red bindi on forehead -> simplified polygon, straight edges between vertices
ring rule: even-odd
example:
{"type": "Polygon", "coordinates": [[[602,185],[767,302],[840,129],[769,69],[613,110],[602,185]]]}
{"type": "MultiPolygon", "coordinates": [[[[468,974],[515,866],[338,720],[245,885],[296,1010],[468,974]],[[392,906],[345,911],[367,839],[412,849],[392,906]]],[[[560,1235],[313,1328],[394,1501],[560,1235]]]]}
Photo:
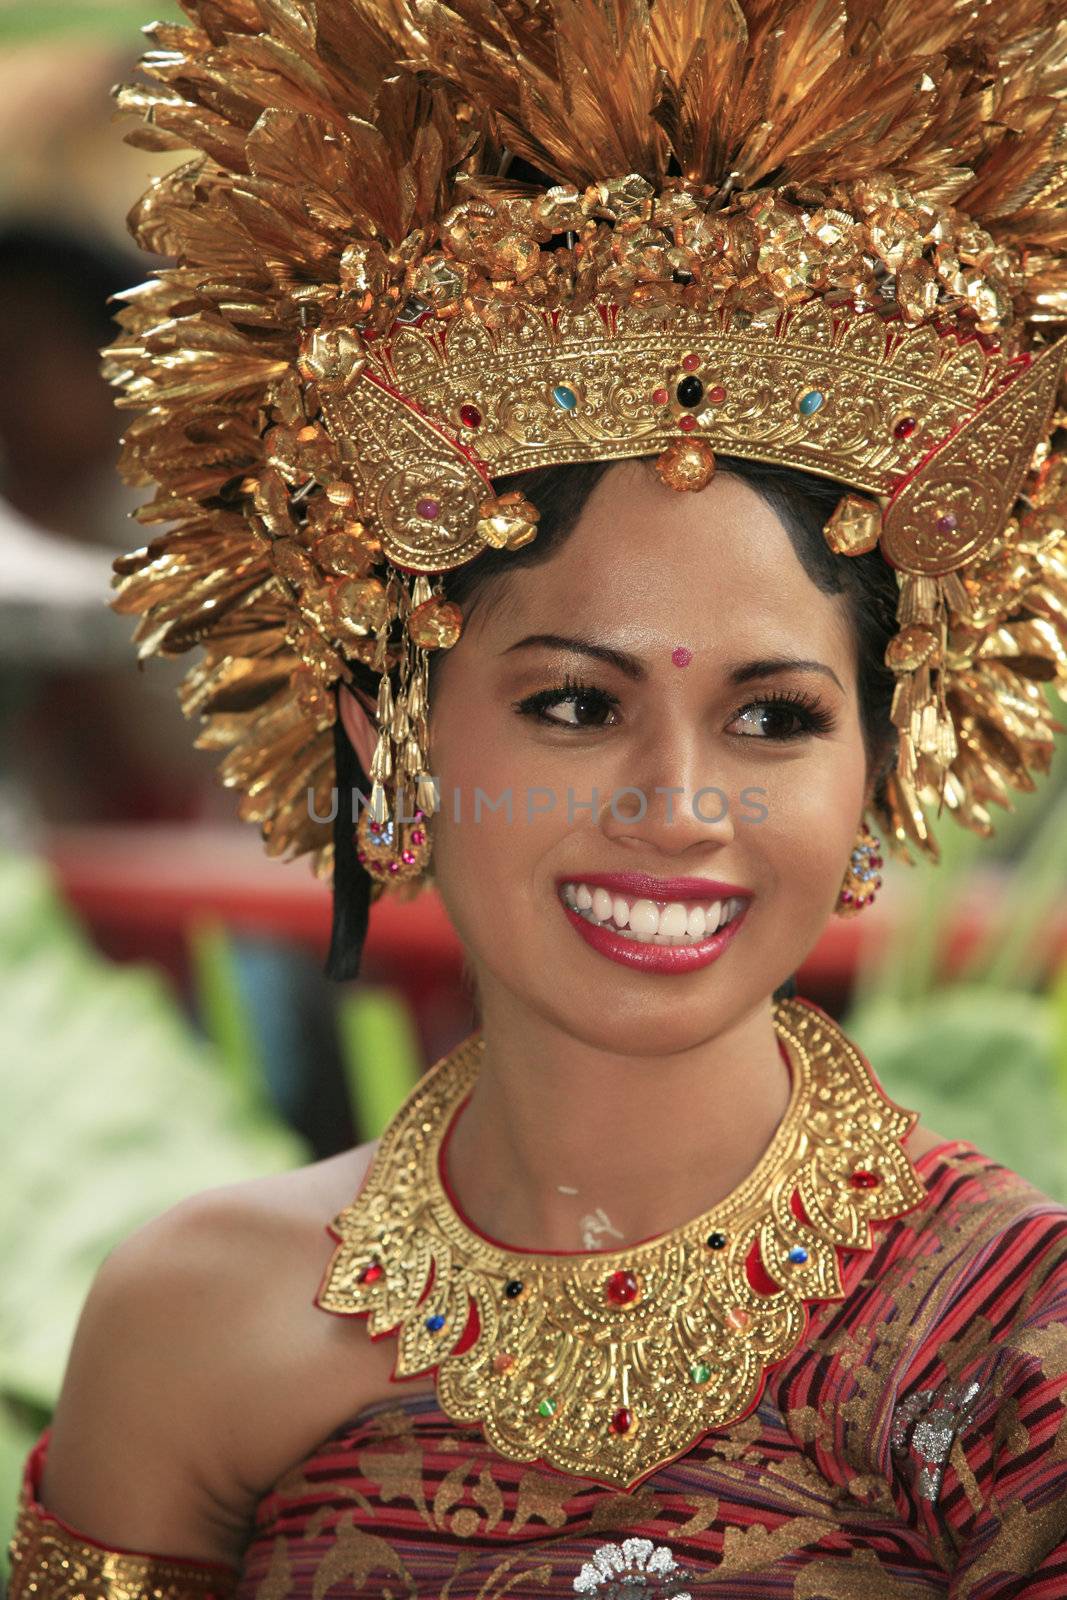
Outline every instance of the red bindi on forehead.
{"type": "Polygon", "coordinates": [[[679,668],[688,666],[692,659],[692,651],[684,646],[678,646],[672,651],[671,660],[674,665],[679,668]]]}

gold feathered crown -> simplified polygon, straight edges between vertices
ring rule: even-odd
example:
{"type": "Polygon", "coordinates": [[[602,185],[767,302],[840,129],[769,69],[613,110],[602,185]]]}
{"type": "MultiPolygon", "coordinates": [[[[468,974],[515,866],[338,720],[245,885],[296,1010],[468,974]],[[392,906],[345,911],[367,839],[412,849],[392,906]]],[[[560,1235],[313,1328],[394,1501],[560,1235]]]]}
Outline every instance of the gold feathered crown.
{"type": "Polygon", "coordinates": [[[152,186],[130,219],[135,238],[176,262],[127,297],[106,369],[138,416],[125,434],[123,467],[130,482],[160,486],[139,517],[169,526],[152,544],[117,562],[116,609],[138,614],[141,654],[205,650],[182,689],[185,712],[206,719],[198,744],[226,752],[221,770],[275,856],[311,851],[320,874],[332,864],[327,805],[333,782],[334,687],[359,659],[380,672],[374,793],[411,783],[427,812],[426,692],[428,651],[453,645],[463,622],[437,577],[488,547],[515,547],[536,536],[536,512],[520,494],[494,495],[493,479],[547,463],[656,455],[664,480],[681,489],[706,483],[715,452],[802,467],[848,487],[825,533],[842,555],[878,548],[898,573],[900,629],[888,648],[900,753],[877,810],[892,849],[937,855],[927,812],[943,806],[977,832],[1048,764],[1057,729],[1044,688],[1067,690],[1067,459],[1052,449],[1067,325],[1067,24],[1057,0],[965,9],[943,0],[542,0],[182,0],[194,26],[153,25],[146,85],[122,88],[119,103],[143,116],[132,142],[199,153],[152,186]]]}

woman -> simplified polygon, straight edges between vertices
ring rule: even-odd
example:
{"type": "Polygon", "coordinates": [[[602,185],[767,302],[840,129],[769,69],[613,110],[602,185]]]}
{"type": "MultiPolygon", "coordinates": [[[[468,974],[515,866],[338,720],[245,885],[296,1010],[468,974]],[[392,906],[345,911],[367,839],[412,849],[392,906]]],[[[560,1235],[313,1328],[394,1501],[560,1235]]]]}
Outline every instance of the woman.
{"type": "MultiPolygon", "coordinates": [[[[151,139],[197,139],[210,158],[151,195],[137,226],[180,265],[135,299],[112,364],[132,403],[149,407],[126,439],[130,470],[162,485],[153,515],[178,526],[121,565],[120,606],[142,613],[145,649],[206,648],[186,693],[274,853],[310,848],[335,877],[334,974],[355,972],[370,900],[433,876],[471,963],[480,1029],[425,1078],[381,1141],[289,1175],[198,1196],[144,1228],[109,1256],[86,1303],[53,1427],[31,1457],[15,1550],[14,1594],[473,1595],[1056,1596],[1067,1588],[1064,1482],[1067,1212],[969,1145],[936,1134],[888,1099],[855,1048],[789,981],[833,913],[856,914],[875,894],[881,858],[869,814],[895,850],[933,852],[931,810],[987,830],[986,804],[1047,761],[1053,727],[1038,683],[1065,680],[1064,466],[1047,442],[1063,349],[1035,337],[1038,308],[1060,304],[1051,213],[1005,214],[1001,92],[1020,131],[1062,112],[1047,86],[1064,50],[1051,8],[1033,5],[1013,45],[929,4],[865,34],[860,10],[615,8],[388,12],[230,0],[193,6],[201,30],[162,29],[151,139]]],[[[1011,192],[1041,166],[1044,201],[1056,201],[1044,126],[1012,142],[1011,192]]]]}

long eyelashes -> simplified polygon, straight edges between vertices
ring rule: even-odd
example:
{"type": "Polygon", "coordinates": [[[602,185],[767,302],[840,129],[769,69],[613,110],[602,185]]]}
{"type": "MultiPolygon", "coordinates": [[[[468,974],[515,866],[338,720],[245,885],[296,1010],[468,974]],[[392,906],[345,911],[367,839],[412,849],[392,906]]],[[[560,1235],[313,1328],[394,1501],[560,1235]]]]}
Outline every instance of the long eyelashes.
{"type": "Polygon", "coordinates": [[[549,717],[544,713],[553,707],[571,702],[576,705],[594,706],[601,710],[609,711],[619,704],[617,697],[591,685],[575,680],[568,675],[559,686],[543,689],[514,704],[513,708],[521,714],[531,716],[545,724],[555,727],[572,727],[579,728],[591,725],[579,721],[569,722],[562,719],[549,717]]]}
{"type": "MultiPolygon", "coordinates": [[[[619,705],[618,697],[593,685],[573,679],[568,675],[560,685],[544,689],[513,703],[513,708],[518,714],[532,717],[543,725],[579,731],[607,726],[605,721],[582,719],[581,708],[597,717],[609,713],[619,705]],[[576,714],[572,721],[546,715],[551,709],[569,704],[574,707],[576,714]]],[[[835,726],[835,716],[816,695],[804,690],[792,689],[769,692],[742,705],[730,717],[728,726],[750,712],[770,709],[770,716],[780,724],[774,731],[739,735],[783,742],[810,734],[825,734],[835,726]]]]}

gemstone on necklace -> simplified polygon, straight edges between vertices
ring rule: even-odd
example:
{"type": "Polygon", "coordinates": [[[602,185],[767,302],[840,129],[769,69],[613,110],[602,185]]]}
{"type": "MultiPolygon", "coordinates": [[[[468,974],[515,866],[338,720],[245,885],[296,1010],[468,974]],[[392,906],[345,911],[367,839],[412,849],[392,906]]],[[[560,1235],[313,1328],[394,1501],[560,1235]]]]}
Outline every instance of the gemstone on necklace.
{"type": "Polygon", "coordinates": [[[798,410],[805,416],[813,414],[822,407],[825,397],[822,391],[814,389],[805,393],[798,402],[798,410]]]}
{"type": "Polygon", "coordinates": [[[856,1189],[872,1189],[879,1186],[881,1180],[877,1173],[866,1169],[858,1168],[851,1175],[849,1181],[851,1186],[856,1189]]]}
{"type": "Polygon", "coordinates": [[[803,1246],[794,1246],[788,1251],[786,1259],[792,1264],[802,1264],[808,1260],[808,1252],[803,1246]]]}
{"type": "Polygon", "coordinates": [[[689,1374],[694,1384],[703,1385],[709,1381],[711,1374],[711,1368],[707,1363],[701,1362],[696,1362],[691,1365],[689,1369],[689,1374]]]}
{"type": "Polygon", "coordinates": [[[523,1291],[524,1285],[521,1280],[512,1279],[505,1283],[504,1292],[507,1297],[513,1299],[518,1297],[523,1291]]]}
{"type": "Polygon", "coordinates": [[[957,519],[953,513],[947,512],[938,517],[935,524],[937,531],[945,533],[954,531],[957,526],[957,519]]]}
{"type": "Polygon", "coordinates": [[[743,1332],[748,1328],[751,1322],[751,1315],[747,1310],[741,1307],[731,1307],[725,1316],[725,1322],[733,1331],[743,1332]]]}
{"type": "Polygon", "coordinates": [[[557,1407],[557,1403],[554,1398],[547,1397],[542,1399],[538,1406],[538,1412],[541,1417],[551,1417],[556,1411],[557,1407]]]}
{"type": "Polygon", "coordinates": [[[712,1231],[707,1238],[707,1247],[713,1250],[720,1250],[726,1247],[727,1242],[727,1238],[726,1234],[720,1231],[712,1231]]]}
{"type": "Polygon", "coordinates": [[[611,1431],[617,1435],[622,1435],[630,1431],[633,1421],[632,1412],[626,1407],[621,1407],[613,1414],[610,1424],[611,1431]]]}
{"type": "Polygon", "coordinates": [[[620,1307],[634,1303],[639,1298],[640,1286],[636,1276],[631,1270],[619,1270],[609,1276],[605,1284],[605,1295],[610,1304],[620,1307]]]}
{"type": "Polygon", "coordinates": [[[552,397],[556,405],[566,411],[572,411],[577,407],[578,401],[577,394],[568,386],[564,384],[559,384],[552,390],[552,397]]]}
{"type": "Polygon", "coordinates": [[[359,1275],[359,1282],[372,1284],[378,1280],[383,1274],[383,1268],[378,1262],[372,1262],[363,1269],[359,1275]]]}
{"type": "Polygon", "coordinates": [[[439,1332],[445,1323],[445,1317],[440,1314],[434,1314],[425,1319],[425,1327],[432,1332],[439,1332]]]}
{"type": "Polygon", "coordinates": [[[434,497],[423,497],[416,504],[416,513],[425,520],[434,520],[440,515],[440,502],[434,497]]]}

